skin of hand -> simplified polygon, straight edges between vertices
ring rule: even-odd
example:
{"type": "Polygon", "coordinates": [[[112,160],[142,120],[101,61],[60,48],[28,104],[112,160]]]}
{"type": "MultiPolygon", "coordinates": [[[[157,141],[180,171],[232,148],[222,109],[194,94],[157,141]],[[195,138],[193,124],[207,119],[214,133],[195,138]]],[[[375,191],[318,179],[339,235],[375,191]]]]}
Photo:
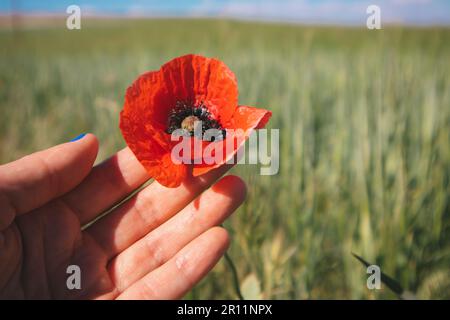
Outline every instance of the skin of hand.
{"type": "Polygon", "coordinates": [[[235,176],[220,177],[231,167],[223,166],[200,177],[189,177],[179,188],[166,188],[155,182],[143,188],[119,206],[113,207],[151,178],[129,149],[125,148],[98,165],[94,166],[98,150],[98,141],[94,135],[88,134],[76,141],[65,143],[0,166],[0,298],[9,299],[175,299],[180,298],[205,276],[219,260],[228,247],[229,239],[226,230],[218,226],[245,200],[246,187],[243,181],[235,176]],[[78,266],[80,271],[81,289],[68,289],[68,268],[71,264],[78,266]],[[109,213],[98,219],[99,215],[113,206],[109,213]]]}

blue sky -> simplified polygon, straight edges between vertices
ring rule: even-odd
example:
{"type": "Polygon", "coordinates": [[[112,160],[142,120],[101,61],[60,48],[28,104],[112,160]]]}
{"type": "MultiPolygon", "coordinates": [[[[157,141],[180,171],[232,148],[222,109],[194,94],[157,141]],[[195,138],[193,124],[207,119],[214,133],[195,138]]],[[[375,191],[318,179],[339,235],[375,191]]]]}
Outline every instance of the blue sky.
{"type": "Polygon", "coordinates": [[[110,1],[104,0],[0,0],[0,13],[8,14],[14,11],[37,14],[49,13],[54,14],[65,14],[65,9],[72,4],[80,5],[83,14],[90,15],[149,16],[216,17],[224,17],[244,19],[254,19],[274,21],[284,21],[306,23],[339,24],[365,24],[367,16],[366,9],[369,4],[377,4],[381,9],[381,23],[397,23],[423,25],[441,24],[450,25],[450,1],[444,0],[337,0],[186,0],[150,0],[146,1],[142,0],[110,1]]]}

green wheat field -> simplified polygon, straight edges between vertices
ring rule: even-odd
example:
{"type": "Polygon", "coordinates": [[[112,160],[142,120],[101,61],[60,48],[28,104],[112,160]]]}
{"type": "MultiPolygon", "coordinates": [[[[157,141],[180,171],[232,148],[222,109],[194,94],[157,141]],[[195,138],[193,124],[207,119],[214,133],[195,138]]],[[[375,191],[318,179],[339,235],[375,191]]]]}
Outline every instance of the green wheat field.
{"type": "MultiPolygon", "coordinates": [[[[99,162],[125,146],[118,127],[118,118],[126,88],[141,72],[158,69],[161,64],[179,55],[193,53],[221,58],[238,77],[241,103],[272,110],[274,114],[268,128],[280,128],[280,172],[273,176],[261,176],[257,165],[236,166],[232,172],[244,178],[249,188],[248,200],[225,225],[233,236],[229,253],[235,261],[244,295],[248,298],[286,299],[396,299],[395,295],[383,284],[381,290],[368,290],[366,268],[350,254],[355,253],[375,264],[420,299],[450,298],[450,29],[387,27],[378,31],[360,28],[303,26],[217,20],[106,20],[82,20],[82,30],[67,31],[64,19],[54,19],[48,23],[24,23],[14,30],[3,26],[0,31],[0,162],[4,163],[34,151],[67,141],[83,132],[92,132],[98,136],[101,146],[99,162]]],[[[231,273],[223,260],[189,295],[186,299],[236,299],[231,273]]]]}

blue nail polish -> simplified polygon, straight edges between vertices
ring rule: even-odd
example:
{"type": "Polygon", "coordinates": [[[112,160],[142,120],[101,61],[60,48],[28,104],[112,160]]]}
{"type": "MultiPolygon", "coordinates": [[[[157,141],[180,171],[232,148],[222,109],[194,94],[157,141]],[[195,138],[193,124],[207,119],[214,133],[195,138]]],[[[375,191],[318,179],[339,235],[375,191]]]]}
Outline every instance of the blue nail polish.
{"type": "Polygon", "coordinates": [[[82,133],[84,134],[81,134],[77,136],[71,140],[69,141],[72,142],[77,141],[83,138],[86,134],[87,133],[82,133]]]}

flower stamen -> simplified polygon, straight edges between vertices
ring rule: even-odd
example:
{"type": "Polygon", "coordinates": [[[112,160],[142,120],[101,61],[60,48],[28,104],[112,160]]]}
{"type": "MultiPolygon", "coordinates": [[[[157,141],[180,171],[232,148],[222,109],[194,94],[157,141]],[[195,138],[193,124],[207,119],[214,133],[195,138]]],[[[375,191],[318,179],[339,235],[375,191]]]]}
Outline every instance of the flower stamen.
{"type": "Polygon", "coordinates": [[[201,120],[195,116],[191,115],[187,117],[181,122],[181,129],[184,129],[191,133],[193,133],[197,122],[199,125],[201,120]]]}
{"type": "Polygon", "coordinates": [[[178,101],[175,106],[171,111],[168,118],[167,133],[172,134],[175,130],[182,129],[186,131],[189,136],[193,136],[196,134],[201,132],[201,137],[197,137],[206,141],[212,141],[225,139],[226,131],[207,109],[205,105],[201,103],[197,106],[188,102],[178,101]],[[205,132],[210,129],[214,129],[218,131],[213,134],[209,134],[210,137],[205,138],[205,132]],[[196,128],[196,126],[201,124],[201,128],[196,128]]]}

